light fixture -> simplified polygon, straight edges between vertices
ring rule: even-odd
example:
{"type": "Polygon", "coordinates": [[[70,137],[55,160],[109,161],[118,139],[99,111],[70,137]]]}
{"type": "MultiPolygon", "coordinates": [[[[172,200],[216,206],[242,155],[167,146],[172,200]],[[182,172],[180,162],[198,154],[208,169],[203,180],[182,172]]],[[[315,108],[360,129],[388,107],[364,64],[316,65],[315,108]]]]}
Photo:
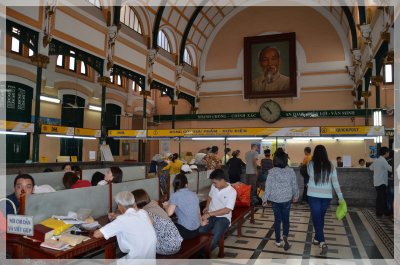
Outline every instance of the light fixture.
{"type": "Polygon", "coordinates": [[[261,137],[228,137],[227,140],[232,141],[241,141],[252,140],[256,141],[257,140],[263,140],[263,138],[261,137]]]}
{"type": "Polygon", "coordinates": [[[202,138],[198,138],[194,137],[196,138],[191,138],[192,140],[197,141],[201,141],[216,140],[223,140],[226,138],[220,137],[211,137],[205,138],[207,137],[202,138]]]}
{"type": "Polygon", "coordinates": [[[374,124],[374,126],[382,126],[382,112],[381,110],[377,110],[373,112],[374,124]]]}
{"type": "Polygon", "coordinates": [[[94,105],[90,105],[88,106],[89,110],[92,110],[101,112],[102,111],[102,107],[101,107],[94,105]]]}
{"type": "Polygon", "coordinates": [[[96,137],[82,136],[75,136],[72,138],[77,139],[83,139],[92,140],[96,140],[96,137]]]}
{"type": "Polygon", "coordinates": [[[27,133],[25,132],[20,132],[6,131],[0,131],[0,134],[13,135],[27,135],[27,133]]]}
{"type": "Polygon", "coordinates": [[[59,104],[60,103],[60,99],[48,96],[42,95],[40,96],[40,100],[48,102],[55,103],[59,104]]]}
{"type": "Polygon", "coordinates": [[[375,139],[375,137],[335,137],[334,139],[338,141],[362,141],[371,139],[375,139]]]}
{"type": "Polygon", "coordinates": [[[291,139],[287,139],[287,142],[295,143],[298,142],[303,142],[301,143],[312,141],[332,141],[335,139],[331,137],[313,137],[309,138],[305,137],[295,137],[291,139]]]}
{"type": "Polygon", "coordinates": [[[62,138],[73,138],[73,136],[69,135],[64,135],[50,134],[46,134],[47,137],[62,138]]]}
{"type": "Polygon", "coordinates": [[[383,137],[382,136],[378,136],[374,138],[374,143],[382,143],[383,139],[383,137]]]}

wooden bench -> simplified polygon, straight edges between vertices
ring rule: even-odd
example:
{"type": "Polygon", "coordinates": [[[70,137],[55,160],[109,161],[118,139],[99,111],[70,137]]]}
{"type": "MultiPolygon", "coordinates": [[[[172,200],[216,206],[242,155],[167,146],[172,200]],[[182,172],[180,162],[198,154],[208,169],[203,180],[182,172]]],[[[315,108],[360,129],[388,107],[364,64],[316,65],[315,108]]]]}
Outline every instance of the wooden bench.
{"type": "MultiPolygon", "coordinates": [[[[245,216],[250,213],[250,223],[254,224],[254,206],[235,206],[235,207],[232,213],[231,226],[231,227],[235,225],[236,225],[237,229],[237,237],[241,237],[241,230],[242,226],[245,221],[245,216]]],[[[229,228],[221,238],[219,242],[219,248],[218,257],[223,259],[224,255],[224,241],[225,237],[229,235],[230,230],[229,228]]]]}
{"type": "Polygon", "coordinates": [[[211,236],[208,234],[202,234],[192,239],[182,241],[181,248],[179,252],[173,255],[161,255],[157,254],[156,258],[159,259],[188,259],[190,258],[203,249],[206,251],[206,258],[210,258],[211,254],[211,236]]]}

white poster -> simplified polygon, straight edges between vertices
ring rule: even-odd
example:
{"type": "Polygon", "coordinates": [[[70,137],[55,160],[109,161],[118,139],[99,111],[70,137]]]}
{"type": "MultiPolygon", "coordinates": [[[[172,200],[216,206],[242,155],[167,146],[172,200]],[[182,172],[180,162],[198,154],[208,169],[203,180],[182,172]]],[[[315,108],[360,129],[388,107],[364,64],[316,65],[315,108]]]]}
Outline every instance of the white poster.
{"type": "Polygon", "coordinates": [[[344,155],[343,158],[343,167],[350,167],[352,166],[352,162],[351,157],[350,155],[344,155]]]}

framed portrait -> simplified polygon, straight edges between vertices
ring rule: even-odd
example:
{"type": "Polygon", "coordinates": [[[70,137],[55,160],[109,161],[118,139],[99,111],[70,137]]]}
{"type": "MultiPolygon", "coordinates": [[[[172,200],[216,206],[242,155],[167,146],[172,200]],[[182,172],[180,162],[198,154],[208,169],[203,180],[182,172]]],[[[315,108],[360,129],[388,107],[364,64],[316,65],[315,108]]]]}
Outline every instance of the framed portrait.
{"type": "Polygon", "coordinates": [[[245,98],[272,98],[293,97],[297,96],[296,69],[296,49],[295,32],[282,34],[247,37],[244,38],[244,94],[245,98]]]}

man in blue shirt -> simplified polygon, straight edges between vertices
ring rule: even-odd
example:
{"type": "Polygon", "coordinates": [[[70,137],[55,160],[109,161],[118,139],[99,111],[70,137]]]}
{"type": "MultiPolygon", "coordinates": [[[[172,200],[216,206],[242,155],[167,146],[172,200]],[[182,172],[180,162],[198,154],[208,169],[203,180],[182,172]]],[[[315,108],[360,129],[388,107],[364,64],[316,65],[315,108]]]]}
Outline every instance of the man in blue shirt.
{"type": "Polygon", "coordinates": [[[18,214],[20,209],[19,210],[20,204],[20,199],[22,194],[32,194],[35,183],[33,177],[27,174],[21,174],[16,177],[14,181],[14,193],[7,196],[8,199],[12,201],[15,205],[16,209],[17,212],[15,213],[12,205],[8,200],[6,203],[6,214],[18,214]]]}

